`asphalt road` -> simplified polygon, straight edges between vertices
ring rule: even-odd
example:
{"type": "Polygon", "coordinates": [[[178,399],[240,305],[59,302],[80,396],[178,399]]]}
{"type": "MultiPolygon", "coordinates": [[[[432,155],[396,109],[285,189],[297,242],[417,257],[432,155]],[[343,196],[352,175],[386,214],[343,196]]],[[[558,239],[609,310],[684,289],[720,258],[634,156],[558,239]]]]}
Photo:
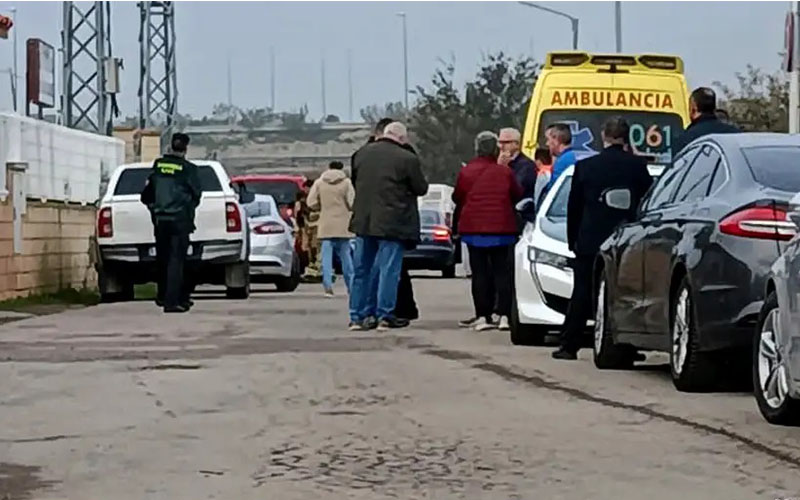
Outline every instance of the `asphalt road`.
{"type": "Polygon", "coordinates": [[[305,285],[294,294],[257,293],[249,301],[227,301],[205,293],[189,315],[164,315],[150,302],[107,305],[0,325],[0,499],[172,499],[478,499],[703,499],[750,500],[800,497],[800,429],[773,427],[763,422],[750,395],[735,393],[692,395],[675,393],[659,356],[633,372],[595,371],[585,350],[577,363],[551,361],[548,349],[512,347],[503,332],[478,333],[454,329],[457,320],[469,314],[468,283],[462,280],[417,279],[414,283],[423,316],[414,328],[388,334],[347,332],[345,298],[324,299],[318,286],[305,285]]]}

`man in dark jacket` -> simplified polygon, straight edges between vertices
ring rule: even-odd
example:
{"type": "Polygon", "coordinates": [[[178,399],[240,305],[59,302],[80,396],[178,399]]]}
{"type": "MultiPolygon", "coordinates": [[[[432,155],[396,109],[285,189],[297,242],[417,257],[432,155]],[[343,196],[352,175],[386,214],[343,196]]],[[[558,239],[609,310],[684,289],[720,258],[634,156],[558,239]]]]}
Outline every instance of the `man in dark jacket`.
{"type": "MultiPolygon", "coordinates": [[[[535,192],[537,177],[537,167],[534,161],[521,152],[521,133],[515,128],[505,128],[500,130],[498,138],[498,143],[500,150],[497,163],[508,166],[512,169],[519,184],[523,190],[523,198],[535,199],[535,192]]],[[[518,221],[518,233],[522,233],[526,222],[533,221],[536,212],[535,204],[531,204],[529,209],[520,214],[518,221]]]]}
{"type": "Polygon", "coordinates": [[[383,137],[361,148],[354,158],[353,171],[358,173],[355,182],[355,199],[350,231],[356,234],[353,289],[351,295],[351,331],[369,329],[377,322],[379,330],[407,326],[407,322],[398,320],[394,315],[405,242],[418,240],[420,228],[417,198],[427,192],[428,184],[422,172],[420,162],[416,155],[401,146],[407,142],[407,129],[402,123],[394,122],[386,126],[383,137]]]}
{"type": "Polygon", "coordinates": [[[367,143],[351,155],[351,181],[355,186],[357,174],[355,159],[363,147],[374,142],[383,136],[383,132],[386,126],[394,121],[392,118],[381,118],[377,123],[368,139],[367,143]]]}
{"type": "Polygon", "coordinates": [[[560,348],[552,354],[555,359],[576,360],[587,319],[591,313],[593,272],[594,263],[601,244],[610,236],[618,225],[634,218],[640,201],[651,185],[652,179],[647,169],[647,160],[624,150],[629,136],[629,126],[623,118],[611,118],[603,126],[602,135],[605,149],[596,155],[577,162],[572,178],[567,211],[567,238],[569,248],[576,256],[573,262],[573,289],[562,331],[560,348]],[[610,189],[626,189],[630,194],[630,206],[626,211],[606,205],[605,195],[610,189]]]}
{"type": "Polygon", "coordinates": [[[692,92],[689,103],[691,123],[687,129],[675,140],[673,148],[673,157],[677,157],[680,152],[690,143],[696,139],[711,134],[737,133],[741,131],[735,126],[720,120],[717,114],[716,99],[715,93],[711,88],[701,87],[692,92]]]}
{"type": "Polygon", "coordinates": [[[184,159],[190,139],[186,134],[175,133],[171,141],[171,151],[155,161],[145,187],[141,195],[141,200],[149,209],[154,227],[158,278],[158,294],[157,303],[164,306],[164,312],[187,312],[192,305],[189,296],[191,288],[185,278],[185,264],[189,243],[190,234],[195,231],[195,211],[200,202],[202,189],[196,165],[184,159]]]}

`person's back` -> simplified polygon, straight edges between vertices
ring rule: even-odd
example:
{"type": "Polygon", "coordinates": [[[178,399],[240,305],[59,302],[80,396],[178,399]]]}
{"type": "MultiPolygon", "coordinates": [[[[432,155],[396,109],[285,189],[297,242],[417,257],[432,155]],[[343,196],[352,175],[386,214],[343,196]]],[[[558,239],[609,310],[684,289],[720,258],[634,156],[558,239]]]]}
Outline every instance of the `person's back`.
{"type": "Polygon", "coordinates": [[[358,171],[358,176],[355,182],[355,198],[350,231],[358,235],[401,240],[416,241],[419,237],[419,217],[416,198],[423,195],[427,192],[428,185],[422,172],[418,157],[394,141],[384,138],[363,146],[354,159],[354,169],[358,171]]]}
{"type": "Polygon", "coordinates": [[[458,225],[458,233],[462,235],[473,234],[517,234],[517,227],[514,205],[522,196],[523,192],[512,170],[508,167],[498,164],[493,157],[481,156],[472,160],[460,170],[453,197],[460,210],[458,225]]]}
{"type": "Polygon", "coordinates": [[[189,232],[194,230],[195,209],[200,200],[202,192],[200,184],[196,165],[181,156],[170,154],[166,154],[154,162],[145,190],[142,194],[142,201],[148,206],[154,221],[171,221],[187,228],[189,232]]]}
{"type": "Polygon", "coordinates": [[[685,131],[677,137],[673,145],[673,158],[677,156],[688,144],[701,137],[714,134],[740,133],[740,129],[732,124],[720,119],[716,105],[716,96],[713,90],[709,88],[701,87],[694,90],[691,95],[689,104],[692,121],[685,131]]]}
{"type": "Polygon", "coordinates": [[[571,247],[576,254],[592,255],[598,251],[599,247],[613,232],[618,225],[634,217],[640,201],[650,187],[652,179],[647,169],[646,159],[625,151],[621,145],[611,145],[596,155],[577,162],[573,175],[572,189],[581,191],[570,195],[570,203],[568,207],[568,234],[571,247]],[[631,205],[628,211],[608,207],[602,198],[606,190],[618,188],[628,189],[631,194],[631,205]],[[571,216],[576,210],[582,211],[578,224],[574,224],[575,218],[571,216]]]}
{"type": "MultiPolygon", "coordinates": [[[[354,189],[350,180],[342,169],[337,166],[337,168],[331,168],[322,174],[312,187],[308,197],[309,208],[319,211],[318,234],[319,239],[334,238],[349,238],[353,236],[348,229],[354,198],[354,189]]],[[[337,161],[333,163],[340,165],[337,161]]]]}

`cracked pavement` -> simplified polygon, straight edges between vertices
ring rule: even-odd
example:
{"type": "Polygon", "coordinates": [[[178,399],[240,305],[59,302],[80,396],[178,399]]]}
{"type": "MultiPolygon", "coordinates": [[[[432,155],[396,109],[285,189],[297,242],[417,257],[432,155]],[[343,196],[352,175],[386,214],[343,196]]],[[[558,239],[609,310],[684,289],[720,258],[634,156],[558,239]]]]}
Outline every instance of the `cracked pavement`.
{"type": "Polygon", "coordinates": [[[345,297],[323,300],[320,287],[304,284],[296,294],[256,293],[247,301],[227,301],[203,292],[190,315],[163,315],[151,302],[113,304],[0,325],[0,498],[17,499],[299,499],[615,499],[682,500],[721,498],[740,500],[800,498],[800,430],[767,425],[761,418],[749,393],[679,394],[673,389],[662,357],[653,355],[647,365],[630,372],[597,372],[586,350],[577,364],[550,360],[550,349],[513,347],[502,332],[475,333],[454,328],[456,321],[470,313],[467,281],[419,278],[413,282],[423,317],[410,329],[387,333],[347,333],[345,297]]]}

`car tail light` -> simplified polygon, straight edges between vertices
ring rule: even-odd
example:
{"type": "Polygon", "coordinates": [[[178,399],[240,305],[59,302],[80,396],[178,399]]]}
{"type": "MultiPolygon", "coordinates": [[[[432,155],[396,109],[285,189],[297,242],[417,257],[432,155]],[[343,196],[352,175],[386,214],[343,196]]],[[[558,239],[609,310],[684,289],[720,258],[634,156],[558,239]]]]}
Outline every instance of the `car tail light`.
{"type": "Polygon", "coordinates": [[[253,232],[257,234],[265,235],[270,234],[280,234],[285,232],[284,226],[276,222],[267,222],[262,224],[258,225],[253,228],[253,232]]]}
{"type": "Polygon", "coordinates": [[[226,210],[226,222],[227,232],[240,232],[242,229],[242,222],[240,213],[237,204],[232,202],[227,202],[225,206],[226,210]]]}
{"type": "Polygon", "coordinates": [[[98,237],[103,238],[109,238],[113,236],[113,230],[112,211],[111,207],[105,207],[100,210],[98,214],[97,223],[97,229],[98,237]]]}
{"type": "Polygon", "coordinates": [[[787,214],[785,210],[773,207],[747,207],[733,213],[724,218],[719,224],[720,229],[722,233],[741,237],[784,241],[789,240],[796,234],[796,229],[793,223],[787,220],[787,214]]]}
{"type": "Polygon", "coordinates": [[[450,229],[445,226],[437,226],[432,230],[433,240],[436,241],[449,241],[451,234],[450,229]]]}

